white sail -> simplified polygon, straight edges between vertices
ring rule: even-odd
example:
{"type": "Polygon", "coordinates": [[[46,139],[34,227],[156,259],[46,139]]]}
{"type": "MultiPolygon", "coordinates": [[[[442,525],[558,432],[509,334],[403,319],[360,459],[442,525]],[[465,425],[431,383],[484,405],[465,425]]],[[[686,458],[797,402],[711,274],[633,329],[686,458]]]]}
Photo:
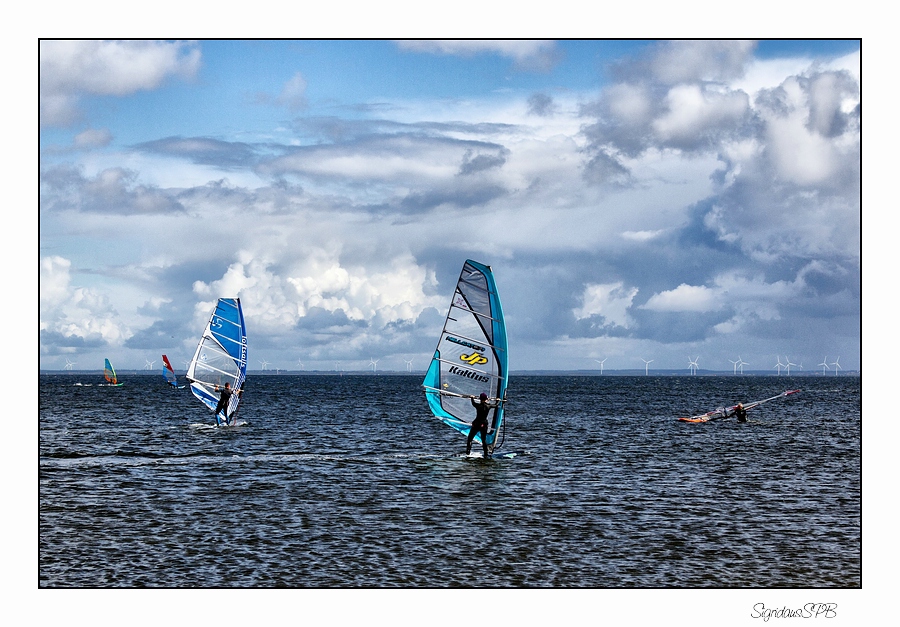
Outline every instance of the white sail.
{"type": "MultiPolygon", "coordinates": [[[[462,269],[436,350],[423,382],[427,401],[434,416],[449,426],[464,434],[468,434],[475,412],[470,399],[484,393],[490,398],[498,400],[498,406],[489,413],[487,443],[490,451],[499,446],[498,435],[501,431],[508,378],[508,354],[505,322],[491,267],[467,259],[462,269]]],[[[480,435],[475,440],[480,443],[480,435]]]]}

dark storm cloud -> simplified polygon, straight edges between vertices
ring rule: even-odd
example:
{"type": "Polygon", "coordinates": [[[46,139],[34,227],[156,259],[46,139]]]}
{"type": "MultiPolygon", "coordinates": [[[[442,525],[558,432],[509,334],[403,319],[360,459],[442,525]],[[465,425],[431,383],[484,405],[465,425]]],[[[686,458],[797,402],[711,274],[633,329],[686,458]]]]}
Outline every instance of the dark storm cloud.
{"type": "Polygon", "coordinates": [[[495,199],[506,196],[509,191],[498,185],[487,184],[483,185],[470,186],[440,190],[434,189],[425,192],[408,194],[399,204],[400,209],[406,212],[417,213],[425,212],[441,206],[445,206],[466,209],[484,205],[495,199]]]}
{"type": "Polygon", "coordinates": [[[250,168],[259,160],[260,147],[240,142],[228,142],[211,138],[197,137],[169,137],[135,145],[132,149],[144,153],[185,159],[195,163],[215,166],[225,169],[250,168]]]}
{"type": "Polygon", "coordinates": [[[556,107],[552,98],[552,97],[542,93],[535,93],[530,96],[527,101],[529,114],[545,117],[553,115],[556,111],[556,107]]]}
{"type": "MultiPolygon", "coordinates": [[[[124,342],[124,346],[128,348],[154,350],[159,347],[168,346],[177,342],[176,338],[180,338],[190,334],[191,329],[187,327],[179,327],[173,324],[168,320],[161,321],[157,320],[149,327],[137,331],[134,335],[124,342]]],[[[200,329],[195,332],[199,338],[200,329]]]]}
{"type": "Polygon", "coordinates": [[[351,119],[334,116],[312,116],[294,119],[291,123],[291,128],[302,138],[308,139],[313,143],[347,143],[367,139],[397,135],[408,135],[424,137],[442,137],[449,134],[479,137],[510,133],[518,128],[516,125],[500,123],[434,122],[426,121],[409,123],[386,119],[351,119]]]}
{"type": "Polygon", "coordinates": [[[54,331],[40,330],[40,343],[43,351],[44,347],[52,348],[54,354],[68,354],[64,351],[59,351],[58,348],[79,348],[83,349],[102,348],[110,344],[100,336],[96,334],[85,336],[76,334],[66,335],[54,331]]]}
{"type": "Polygon", "coordinates": [[[458,172],[462,175],[466,175],[502,167],[510,154],[510,151],[505,149],[499,149],[490,154],[476,154],[471,150],[467,150],[463,157],[463,162],[458,172]]]}
{"type": "Polygon", "coordinates": [[[151,185],[137,184],[138,173],[122,168],[110,168],[102,171],[92,178],[84,177],[80,168],[64,165],[45,169],[41,175],[41,204],[44,209],[56,211],[75,210],[94,213],[113,213],[119,215],[182,213],[185,209],[171,193],[151,185]]]}

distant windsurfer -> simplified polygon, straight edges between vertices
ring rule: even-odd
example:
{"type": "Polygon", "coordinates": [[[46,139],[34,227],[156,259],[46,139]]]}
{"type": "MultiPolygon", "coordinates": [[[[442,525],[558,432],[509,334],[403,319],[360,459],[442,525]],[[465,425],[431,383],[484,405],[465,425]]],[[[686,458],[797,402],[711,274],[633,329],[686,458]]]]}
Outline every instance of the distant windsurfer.
{"type": "Polygon", "coordinates": [[[226,382],[223,387],[215,385],[214,391],[219,392],[221,389],[221,395],[214,413],[218,423],[218,416],[219,412],[224,410],[225,420],[226,425],[229,421],[228,408],[231,396],[236,392],[240,399],[243,389],[233,390],[230,387],[230,383],[226,382]]]}
{"type": "Polygon", "coordinates": [[[735,407],[732,415],[736,417],[737,421],[741,423],[747,422],[747,412],[744,408],[742,403],[738,403],[735,407]]]}
{"type": "Polygon", "coordinates": [[[497,407],[497,402],[488,402],[488,398],[486,393],[481,393],[477,403],[474,396],[470,396],[471,402],[476,409],[476,416],[471,425],[467,440],[467,444],[466,455],[470,454],[471,450],[472,442],[476,434],[480,434],[484,455],[484,459],[488,459],[490,455],[488,450],[487,437],[487,428],[488,430],[487,416],[490,409],[497,407]]]}

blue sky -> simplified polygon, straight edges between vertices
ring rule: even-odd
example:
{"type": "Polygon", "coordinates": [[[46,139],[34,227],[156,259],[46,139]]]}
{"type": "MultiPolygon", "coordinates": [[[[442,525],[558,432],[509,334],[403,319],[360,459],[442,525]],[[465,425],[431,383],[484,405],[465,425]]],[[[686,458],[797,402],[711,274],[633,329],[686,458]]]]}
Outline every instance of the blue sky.
{"type": "Polygon", "coordinates": [[[216,297],[240,297],[245,306],[251,368],[366,369],[374,357],[380,370],[424,369],[433,350],[456,277],[466,257],[493,265],[508,321],[512,370],[608,368],[684,368],[695,358],[703,369],[728,370],[739,357],[749,370],[774,370],[779,360],[821,372],[823,360],[847,371],[860,368],[860,47],[858,41],[522,41],[77,41],[40,44],[40,368],[100,368],[108,356],[118,368],[142,368],[165,352],[179,369],[189,357],[216,297]]]}

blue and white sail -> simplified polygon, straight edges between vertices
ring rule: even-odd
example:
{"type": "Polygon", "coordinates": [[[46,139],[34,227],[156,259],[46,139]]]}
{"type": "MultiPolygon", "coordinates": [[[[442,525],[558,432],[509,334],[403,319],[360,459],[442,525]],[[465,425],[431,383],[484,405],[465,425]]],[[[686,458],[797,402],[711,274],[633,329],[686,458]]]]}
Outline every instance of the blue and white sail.
{"type": "MultiPolygon", "coordinates": [[[[247,338],[240,298],[220,298],[204,330],[195,353],[188,367],[187,375],[193,394],[212,410],[216,409],[220,395],[214,388],[229,383],[233,390],[241,389],[246,378],[247,358],[247,338]]],[[[229,416],[235,412],[240,401],[240,394],[232,394],[227,411],[229,416]]],[[[216,418],[217,424],[225,421],[221,413],[216,418]]]]}
{"type": "MultiPolygon", "coordinates": [[[[503,423],[508,377],[508,356],[506,327],[498,293],[491,268],[468,259],[462,268],[438,344],[423,383],[428,404],[435,417],[459,432],[468,435],[475,411],[470,399],[485,392],[492,401],[499,401],[498,406],[489,412],[487,442],[490,451],[499,446],[498,437],[503,423]]],[[[481,439],[479,434],[475,439],[479,444],[481,439]]]]}

